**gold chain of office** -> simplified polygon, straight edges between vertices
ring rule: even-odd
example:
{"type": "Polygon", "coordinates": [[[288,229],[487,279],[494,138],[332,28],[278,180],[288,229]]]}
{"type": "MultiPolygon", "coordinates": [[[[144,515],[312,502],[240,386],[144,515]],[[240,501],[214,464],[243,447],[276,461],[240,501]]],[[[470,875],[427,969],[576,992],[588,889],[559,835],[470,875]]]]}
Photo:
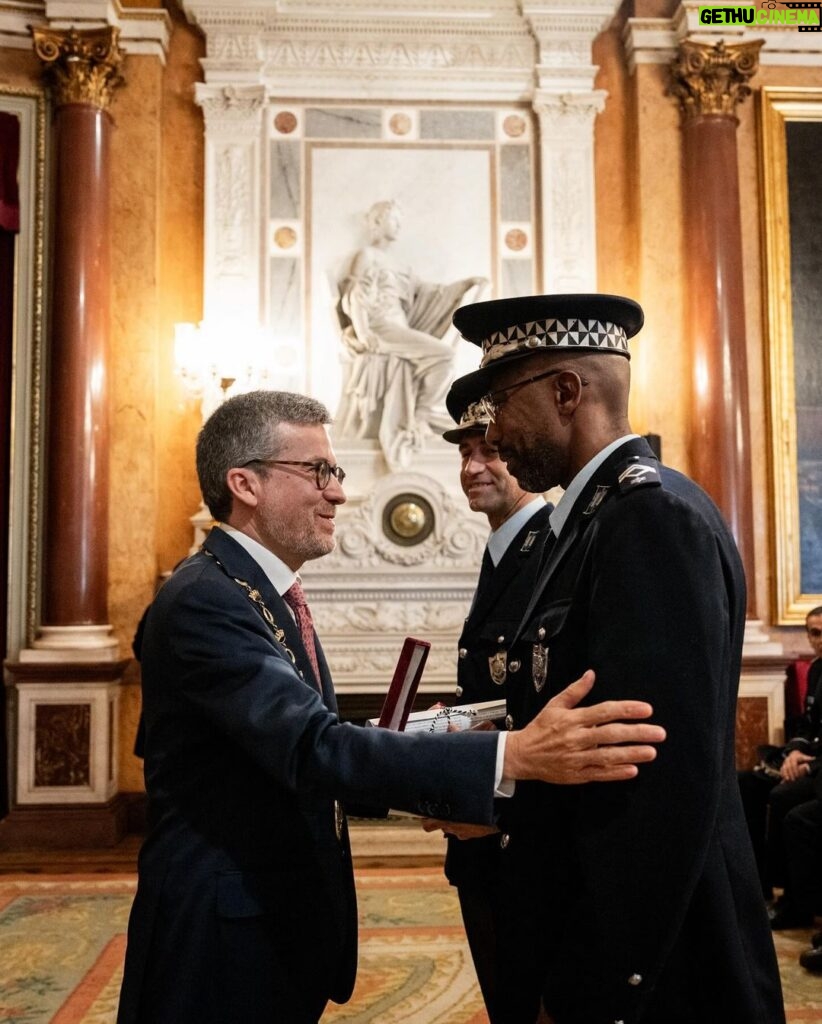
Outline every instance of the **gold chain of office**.
{"type": "Polygon", "coordinates": [[[228,577],[245,591],[247,596],[261,611],[263,617],[272,630],[275,639],[284,649],[292,662],[296,667],[296,658],[294,653],[285,641],[285,632],[275,621],[271,612],[263,600],[260,592],[246,581],[232,576],[215,555],[206,549],[202,548],[203,553],[212,558],[228,577]]]}

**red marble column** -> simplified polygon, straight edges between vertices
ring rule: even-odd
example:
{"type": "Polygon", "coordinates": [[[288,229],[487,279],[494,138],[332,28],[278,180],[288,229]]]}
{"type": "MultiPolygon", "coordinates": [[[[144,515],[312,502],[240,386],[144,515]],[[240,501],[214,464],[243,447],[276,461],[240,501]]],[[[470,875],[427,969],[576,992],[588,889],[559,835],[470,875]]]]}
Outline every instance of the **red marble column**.
{"type": "Polygon", "coordinates": [[[760,42],[726,46],[684,42],[673,65],[674,93],[679,97],[684,115],[683,131],[688,328],[692,342],[692,412],[690,454],[693,477],[710,493],[727,519],[740,551],[748,579],[748,615],[755,618],[754,559],[750,437],[740,209],[735,106],[751,92],[746,83],[757,69],[760,42]]]}
{"type": "Polygon", "coordinates": [[[114,87],[120,80],[116,70],[121,58],[116,28],[78,32],[34,29],[35,49],[51,76],[55,103],[54,128],[55,187],[48,404],[47,479],[42,616],[44,626],[87,626],[107,623],[109,439],[108,376],[110,248],[109,179],[109,140],[112,124],[107,108],[114,87]]]}

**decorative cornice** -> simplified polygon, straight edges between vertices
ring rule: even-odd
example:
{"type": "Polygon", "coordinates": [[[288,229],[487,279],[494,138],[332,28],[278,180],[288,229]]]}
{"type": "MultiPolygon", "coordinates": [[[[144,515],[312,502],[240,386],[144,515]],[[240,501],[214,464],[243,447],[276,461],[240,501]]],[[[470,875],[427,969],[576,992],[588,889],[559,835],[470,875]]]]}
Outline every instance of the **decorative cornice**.
{"type": "Polygon", "coordinates": [[[758,69],[758,54],[764,42],[758,41],[726,46],[723,40],[714,45],[686,40],[680,45],[677,56],[671,66],[673,81],[670,92],[679,99],[686,121],[704,115],[735,117],[736,106],[752,93],[748,83],[758,69]]]}
{"type": "Polygon", "coordinates": [[[723,0],[705,3],[701,0],[686,0],[679,5],[671,18],[628,18],[623,29],[623,42],[629,69],[632,74],[639,64],[670,64],[676,54],[679,44],[686,39],[707,44],[722,40],[727,44],[744,43],[760,40],[764,43],[758,60],[761,66],[822,67],[822,32],[801,32],[794,27],[747,26],[743,24],[707,26],[700,23],[698,11],[701,6],[720,6],[723,0]]]}
{"type": "Polygon", "coordinates": [[[33,27],[66,30],[72,28],[77,30],[105,28],[108,24],[121,30],[120,43],[125,53],[156,56],[164,63],[169,44],[172,22],[169,12],[159,7],[124,7],[119,0],[84,0],[0,0],[0,48],[28,49],[31,45],[31,31],[33,27]]]}
{"type": "Polygon", "coordinates": [[[124,54],[118,45],[119,29],[113,27],[78,31],[71,29],[66,31],[34,27],[32,31],[36,55],[43,61],[50,76],[56,105],[61,106],[72,103],[88,104],[106,110],[111,102],[114,89],[124,81],[117,71],[124,54]]]}

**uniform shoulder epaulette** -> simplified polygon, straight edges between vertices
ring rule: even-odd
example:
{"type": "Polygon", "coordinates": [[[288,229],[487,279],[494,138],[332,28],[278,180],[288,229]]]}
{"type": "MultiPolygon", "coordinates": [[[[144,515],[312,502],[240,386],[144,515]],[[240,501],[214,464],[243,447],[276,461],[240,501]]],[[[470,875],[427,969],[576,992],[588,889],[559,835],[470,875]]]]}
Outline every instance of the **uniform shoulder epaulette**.
{"type": "Polygon", "coordinates": [[[639,487],[650,486],[661,486],[661,479],[658,460],[650,457],[631,456],[617,467],[617,481],[620,493],[626,493],[639,487]]]}

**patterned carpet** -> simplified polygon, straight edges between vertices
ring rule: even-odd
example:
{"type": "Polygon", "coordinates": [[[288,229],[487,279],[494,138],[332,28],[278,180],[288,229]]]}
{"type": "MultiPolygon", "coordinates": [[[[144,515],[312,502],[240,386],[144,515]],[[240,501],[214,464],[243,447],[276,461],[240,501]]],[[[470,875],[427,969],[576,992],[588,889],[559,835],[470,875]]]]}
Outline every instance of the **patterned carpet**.
{"type": "MultiPolygon", "coordinates": [[[[134,890],[134,876],[75,876],[0,876],[0,1021],[4,1024],[114,1024],[128,914],[134,890]]],[[[462,931],[457,903],[439,868],[435,868],[359,869],[357,873],[361,920],[361,953],[357,986],[350,1004],[329,1007],[322,1024],[483,1024],[487,1022],[462,931]]],[[[798,953],[806,947],[809,931],[781,932],[776,937],[790,1024],[822,1024],[822,977],[810,976],[797,965],[798,953]]]]}

